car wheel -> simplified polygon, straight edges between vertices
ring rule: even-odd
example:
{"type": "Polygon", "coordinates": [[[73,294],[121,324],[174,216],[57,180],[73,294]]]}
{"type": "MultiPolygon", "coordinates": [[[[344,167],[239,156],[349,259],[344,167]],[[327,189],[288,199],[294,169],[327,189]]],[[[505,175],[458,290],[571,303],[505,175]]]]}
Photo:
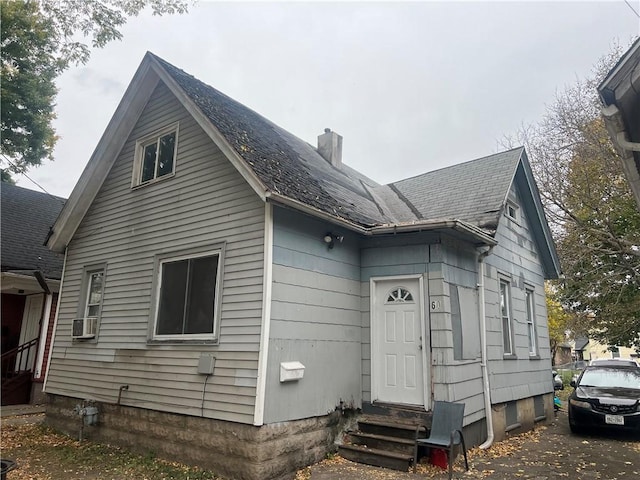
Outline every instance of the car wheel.
{"type": "Polygon", "coordinates": [[[583,428],[573,424],[574,423],[569,423],[569,426],[572,433],[577,434],[583,433],[584,429],[583,428]]]}

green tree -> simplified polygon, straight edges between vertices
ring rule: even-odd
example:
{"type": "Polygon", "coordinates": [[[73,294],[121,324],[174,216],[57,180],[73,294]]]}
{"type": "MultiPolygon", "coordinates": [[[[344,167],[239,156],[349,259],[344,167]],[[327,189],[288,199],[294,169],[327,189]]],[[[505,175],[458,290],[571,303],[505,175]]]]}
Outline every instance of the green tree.
{"type": "Polygon", "coordinates": [[[101,48],[111,41],[123,38],[120,29],[130,17],[136,16],[146,8],[151,8],[154,15],[185,13],[188,7],[188,0],[103,0],[99,1],[75,0],[0,0],[1,26],[1,127],[2,181],[7,181],[12,173],[21,173],[33,166],[39,166],[44,159],[50,159],[57,139],[52,123],[55,115],[56,78],[66,69],[75,64],[85,63],[90,59],[91,48],[101,48]]]}
{"type": "Polygon", "coordinates": [[[623,171],[621,160],[613,146],[600,115],[600,107],[596,87],[620,56],[619,47],[598,62],[592,75],[559,93],[539,124],[521,130],[519,140],[525,143],[545,206],[545,210],[554,235],[564,274],[558,285],[559,301],[587,321],[590,335],[602,342],[613,345],[640,347],[640,215],[623,171]]]}
{"type": "MultiPolygon", "coordinates": [[[[50,158],[56,139],[55,133],[51,123],[55,117],[54,108],[54,101],[56,93],[55,79],[62,69],[57,56],[58,44],[53,23],[40,14],[38,5],[33,2],[11,1],[3,0],[0,6],[1,26],[1,125],[0,130],[3,161],[10,157],[13,164],[9,169],[18,174],[31,165],[39,165],[43,159],[50,158]]],[[[3,169],[1,180],[5,181],[10,175],[8,171],[3,169]]]]}

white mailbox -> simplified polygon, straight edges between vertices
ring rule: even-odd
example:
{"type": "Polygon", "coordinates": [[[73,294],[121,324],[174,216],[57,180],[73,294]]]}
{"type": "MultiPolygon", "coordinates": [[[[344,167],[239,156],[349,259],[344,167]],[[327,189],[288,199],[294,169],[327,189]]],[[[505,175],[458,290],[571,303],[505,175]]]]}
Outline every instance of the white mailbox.
{"type": "Polygon", "coordinates": [[[285,382],[296,381],[303,378],[305,367],[303,364],[298,361],[294,361],[290,362],[280,362],[280,382],[285,382]]]}

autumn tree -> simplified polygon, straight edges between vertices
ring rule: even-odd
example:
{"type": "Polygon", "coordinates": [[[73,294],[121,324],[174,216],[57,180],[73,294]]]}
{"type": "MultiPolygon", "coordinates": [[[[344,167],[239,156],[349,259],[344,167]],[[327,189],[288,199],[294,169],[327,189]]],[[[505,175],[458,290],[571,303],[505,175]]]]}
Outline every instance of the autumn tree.
{"type": "Polygon", "coordinates": [[[521,130],[517,139],[526,145],[545,207],[545,211],[554,235],[563,270],[563,277],[558,284],[558,300],[588,322],[587,327],[592,337],[608,344],[640,348],[640,213],[637,209],[630,187],[624,175],[622,164],[602,121],[596,87],[620,56],[620,48],[598,61],[592,75],[559,93],[540,123],[521,130]]]}
{"type": "Polygon", "coordinates": [[[549,288],[545,287],[549,337],[552,363],[554,363],[559,346],[568,340],[567,334],[570,330],[569,323],[570,314],[565,310],[560,302],[556,299],[553,291],[549,288]]]}
{"type": "Polygon", "coordinates": [[[136,16],[149,7],[155,15],[182,13],[187,12],[188,0],[103,0],[99,1],[73,0],[0,0],[1,28],[1,117],[0,134],[2,138],[1,147],[2,181],[9,181],[12,173],[22,173],[32,166],[40,165],[43,160],[50,159],[57,139],[52,123],[55,116],[56,77],[72,65],[85,63],[90,59],[91,48],[101,48],[111,41],[123,38],[120,30],[130,17],[136,16]]]}

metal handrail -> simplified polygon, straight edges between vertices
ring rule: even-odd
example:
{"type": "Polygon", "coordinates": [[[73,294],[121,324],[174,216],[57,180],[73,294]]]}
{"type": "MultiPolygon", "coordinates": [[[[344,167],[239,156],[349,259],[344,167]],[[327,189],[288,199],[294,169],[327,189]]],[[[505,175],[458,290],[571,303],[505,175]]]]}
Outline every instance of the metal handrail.
{"type": "MultiPolygon", "coordinates": [[[[17,359],[15,363],[13,363],[14,367],[13,373],[20,371],[19,367],[23,362],[23,358],[25,358],[25,351],[26,353],[26,357],[28,360],[30,352],[33,347],[37,347],[39,341],[39,337],[37,337],[16,347],[4,353],[0,356],[0,360],[4,366],[13,358],[17,359]]],[[[33,370],[33,365],[29,368],[27,370],[33,370]]],[[[2,371],[3,375],[9,373],[2,371]]],[[[34,359],[35,361],[35,354],[34,359]]]]}

